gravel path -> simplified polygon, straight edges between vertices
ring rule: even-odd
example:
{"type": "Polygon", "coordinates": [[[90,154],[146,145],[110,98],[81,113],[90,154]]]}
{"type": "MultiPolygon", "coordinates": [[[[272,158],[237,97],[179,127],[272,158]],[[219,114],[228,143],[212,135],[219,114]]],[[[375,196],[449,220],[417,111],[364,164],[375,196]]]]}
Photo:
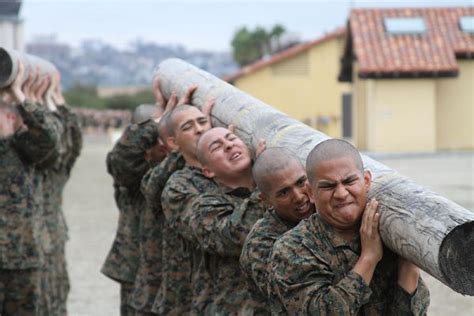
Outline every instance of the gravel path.
{"type": "MultiPolygon", "coordinates": [[[[118,214],[113,197],[112,182],[105,169],[105,156],[111,145],[104,139],[88,139],[67,186],[64,201],[64,208],[69,226],[70,240],[67,245],[67,256],[72,288],[68,302],[69,314],[73,316],[85,315],[90,316],[119,315],[119,288],[117,284],[100,273],[100,269],[114,237],[117,224],[118,214]]],[[[386,155],[374,158],[406,175],[421,184],[449,198],[470,210],[474,210],[474,153],[443,153],[430,155],[394,156],[386,155]]],[[[441,316],[474,316],[474,298],[457,294],[430,276],[423,275],[431,291],[431,304],[428,315],[441,316]]]]}

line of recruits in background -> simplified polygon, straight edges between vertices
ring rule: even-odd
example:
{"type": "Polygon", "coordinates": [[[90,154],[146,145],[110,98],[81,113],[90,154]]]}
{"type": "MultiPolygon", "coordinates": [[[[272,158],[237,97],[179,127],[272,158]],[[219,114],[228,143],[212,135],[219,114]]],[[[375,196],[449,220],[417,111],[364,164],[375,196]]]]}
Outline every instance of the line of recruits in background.
{"type": "Polygon", "coordinates": [[[321,142],[309,154],[305,168],[294,154],[285,148],[266,148],[264,140],[252,149],[233,133],[233,128],[211,127],[210,115],[214,101],[209,99],[201,110],[190,104],[197,86],[191,86],[180,100],[173,94],[167,102],[160,91],[159,79],[155,79],[153,85],[157,106],[139,105],[132,117],[132,121],[107,156],[107,169],[114,181],[115,199],[120,212],[116,237],[101,271],[121,284],[121,315],[425,315],[429,304],[429,292],[421,278],[418,267],[393,253],[382,244],[378,229],[377,201],[367,197],[371,182],[371,173],[364,169],[359,151],[347,142],[334,139],[321,142]]]}
{"type": "Polygon", "coordinates": [[[62,194],[72,168],[82,148],[82,138],[78,119],[66,104],[61,92],[59,73],[41,76],[38,69],[31,70],[27,76],[23,63],[19,62],[19,70],[16,78],[12,84],[1,91],[0,110],[0,316],[37,315],[46,316],[67,315],[66,303],[69,290],[69,282],[65,257],[65,245],[68,238],[67,228],[62,209],[62,194]]]}

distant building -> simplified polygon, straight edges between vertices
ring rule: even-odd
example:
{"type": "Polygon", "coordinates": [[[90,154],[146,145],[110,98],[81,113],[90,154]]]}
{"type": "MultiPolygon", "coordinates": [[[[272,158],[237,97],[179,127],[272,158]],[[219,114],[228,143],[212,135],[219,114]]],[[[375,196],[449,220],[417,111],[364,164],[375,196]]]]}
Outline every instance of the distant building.
{"type": "Polygon", "coordinates": [[[23,35],[23,20],[19,17],[19,13],[21,6],[21,0],[0,0],[0,46],[5,48],[18,50],[22,51],[24,50],[23,35]]]}
{"type": "Polygon", "coordinates": [[[440,149],[474,149],[474,6],[463,8],[440,8],[358,9],[352,11],[348,22],[346,44],[339,78],[343,82],[352,83],[353,139],[358,147],[365,150],[381,152],[395,152],[434,151],[440,149]]]}
{"type": "Polygon", "coordinates": [[[339,64],[344,47],[345,39],[345,29],[341,28],[312,41],[294,46],[242,68],[234,74],[223,78],[238,88],[267,103],[290,116],[333,137],[343,137],[342,120],[342,104],[344,94],[351,89],[349,84],[338,82],[339,64]]]}
{"type": "Polygon", "coordinates": [[[224,79],[240,89],[273,106],[277,109],[333,137],[349,139],[360,149],[377,152],[429,152],[446,149],[474,149],[474,7],[451,8],[355,9],[351,11],[346,28],[338,30],[312,42],[296,46],[242,68],[236,73],[224,79]]]}

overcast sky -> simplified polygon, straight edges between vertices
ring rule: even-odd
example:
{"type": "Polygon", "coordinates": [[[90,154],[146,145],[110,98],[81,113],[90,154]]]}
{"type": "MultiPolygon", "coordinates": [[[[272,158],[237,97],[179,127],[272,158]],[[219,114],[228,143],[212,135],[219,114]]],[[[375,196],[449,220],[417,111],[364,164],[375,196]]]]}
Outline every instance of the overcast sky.
{"type": "Polygon", "coordinates": [[[179,1],[145,0],[24,0],[20,16],[24,19],[25,37],[27,42],[39,35],[56,34],[59,41],[70,43],[76,47],[83,38],[96,38],[123,48],[131,41],[138,38],[164,44],[180,44],[191,49],[203,49],[225,51],[230,50],[230,41],[236,29],[244,25],[252,28],[258,25],[268,28],[280,22],[289,31],[297,33],[303,40],[311,40],[346,23],[350,8],[359,7],[392,7],[447,6],[471,6],[474,0],[388,1],[337,0],[329,1],[267,1],[263,0],[255,1],[240,0],[236,1],[183,0],[179,1]]]}

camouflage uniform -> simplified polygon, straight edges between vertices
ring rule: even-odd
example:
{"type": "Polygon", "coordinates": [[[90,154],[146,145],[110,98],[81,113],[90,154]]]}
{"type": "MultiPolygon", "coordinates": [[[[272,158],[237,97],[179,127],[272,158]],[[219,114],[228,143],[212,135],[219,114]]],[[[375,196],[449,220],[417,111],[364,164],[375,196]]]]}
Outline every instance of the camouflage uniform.
{"type": "Polygon", "coordinates": [[[57,153],[58,137],[48,119],[44,108],[32,103],[26,102],[18,107],[19,112],[27,128],[21,128],[10,138],[0,140],[0,282],[0,315],[38,315],[40,311],[41,283],[41,272],[45,263],[45,254],[47,238],[41,211],[41,192],[35,191],[39,188],[35,180],[35,164],[39,164],[57,153]]]}
{"type": "Polygon", "coordinates": [[[35,169],[34,184],[40,204],[38,210],[41,219],[40,224],[42,228],[42,235],[45,254],[45,264],[42,270],[41,277],[42,295],[40,299],[40,303],[41,315],[64,315],[59,312],[58,294],[58,288],[61,286],[57,283],[56,276],[57,256],[55,250],[57,247],[58,230],[56,208],[55,193],[58,183],[56,183],[55,170],[60,164],[61,159],[65,152],[66,148],[62,140],[65,132],[65,127],[62,122],[58,112],[46,112],[45,116],[52,128],[58,136],[58,141],[57,152],[41,162],[35,165],[35,169]]]}
{"type": "Polygon", "coordinates": [[[247,275],[249,284],[250,291],[253,297],[258,300],[267,300],[267,310],[271,310],[273,314],[286,314],[282,306],[277,297],[271,293],[271,288],[269,283],[268,266],[273,246],[276,240],[287,231],[293,228],[297,224],[283,219],[271,207],[264,215],[261,219],[257,221],[248,235],[242,250],[240,261],[241,267],[247,275]]]}
{"type": "Polygon", "coordinates": [[[121,137],[107,157],[107,170],[114,180],[115,198],[119,211],[119,221],[116,236],[111,249],[101,270],[104,274],[120,283],[124,287],[121,291],[121,315],[134,315],[133,309],[127,305],[129,297],[132,293],[139,262],[139,225],[140,213],[146,206],[145,200],[140,190],[140,185],[142,178],[153,165],[145,160],[145,152],[156,143],[158,136],[157,124],[152,119],[139,124],[132,124],[128,126],[121,137]]]}
{"type": "Polygon", "coordinates": [[[65,251],[65,245],[67,238],[67,227],[62,207],[62,196],[65,185],[68,179],[72,168],[79,154],[82,147],[82,137],[79,124],[76,116],[65,106],[61,106],[56,113],[50,115],[55,122],[60,138],[59,156],[50,167],[45,167],[43,174],[43,185],[44,213],[47,227],[51,240],[51,250],[48,255],[47,266],[49,300],[51,305],[49,310],[48,315],[67,315],[67,310],[66,302],[70,287],[66,264],[65,251]]]}
{"type": "Polygon", "coordinates": [[[184,313],[199,314],[198,310],[203,310],[208,302],[209,294],[209,283],[204,280],[206,273],[202,261],[202,252],[187,240],[183,238],[186,218],[186,212],[194,199],[206,192],[210,192],[217,187],[215,183],[202,175],[199,169],[187,166],[180,170],[175,172],[168,181],[162,195],[161,199],[165,221],[163,228],[163,256],[164,260],[162,266],[162,283],[154,304],[154,311],[159,314],[165,314],[180,315],[184,313]]]}
{"type": "Polygon", "coordinates": [[[191,207],[193,211],[190,217],[189,225],[192,230],[193,236],[203,251],[213,255],[213,262],[209,269],[213,286],[213,302],[205,312],[212,315],[245,314],[265,314],[265,300],[254,300],[250,295],[245,276],[239,264],[239,259],[244,242],[250,230],[257,220],[263,216],[265,210],[258,191],[251,192],[243,187],[233,190],[220,186],[216,192],[205,193],[196,198],[191,207]]]}
{"type": "Polygon", "coordinates": [[[385,248],[382,260],[377,265],[370,286],[366,284],[362,277],[351,270],[359,258],[361,251],[360,236],[356,236],[352,241],[347,241],[337,235],[332,227],[321,220],[318,214],[315,214],[284,235],[275,243],[271,260],[271,270],[270,274],[272,285],[290,314],[305,315],[425,315],[429,304],[429,292],[420,277],[416,292],[411,296],[398,286],[397,282],[398,258],[394,253],[385,248]]]}
{"type": "Polygon", "coordinates": [[[161,283],[162,253],[162,237],[164,221],[164,217],[161,205],[161,194],[170,175],[177,170],[183,168],[184,164],[184,160],[180,154],[175,153],[171,153],[163,162],[152,169],[142,178],[141,189],[146,201],[146,208],[140,213],[140,261],[138,271],[135,280],[133,293],[130,299],[130,305],[141,312],[151,313],[155,298],[161,283]]]}

